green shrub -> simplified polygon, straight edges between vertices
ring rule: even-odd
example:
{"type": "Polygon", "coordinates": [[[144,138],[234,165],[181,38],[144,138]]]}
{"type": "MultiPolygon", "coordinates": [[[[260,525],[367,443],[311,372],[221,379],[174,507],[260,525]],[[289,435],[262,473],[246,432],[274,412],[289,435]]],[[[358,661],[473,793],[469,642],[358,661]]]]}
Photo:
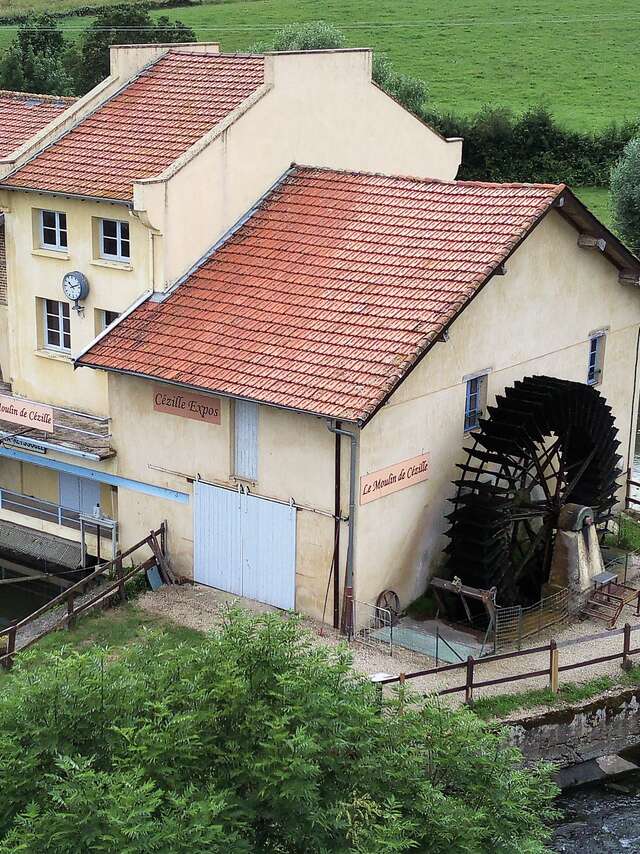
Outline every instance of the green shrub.
{"type": "Polygon", "coordinates": [[[381,714],[374,685],[353,673],[346,653],[317,646],[296,624],[273,615],[253,617],[234,611],[222,630],[199,643],[172,648],[163,637],[152,637],[114,656],[96,652],[52,654],[41,666],[28,665],[28,653],[21,657],[0,696],[0,854],[23,852],[193,852],[305,852],[372,852],[428,851],[432,854],[543,852],[555,789],[547,766],[523,770],[520,755],[468,710],[456,712],[430,701],[388,702],[381,714]]]}
{"type": "Polygon", "coordinates": [[[613,217],[616,229],[622,238],[636,254],[640,253],[640,137],[635,137],[625,147],[621,157],[611,172],[611,201],[613,217]]]}
{"type": "Polygon", "coordinates": [[[423,118],[446,137],[464,137],[462,166],[458,177],[471,180],[516,181],[551,183],[563,182],[577,186],[588,185],[606,186],[609,182],[611,167],[623,152],[625,146],[640,130],[639,122],[631,122],[621,125],[613,124],[601,131],[583,132],[566,129],[560,125],[546,108],[538,107],[517,115],[508,109],[487,107],[471,117],[425,113],[423,118]]]}

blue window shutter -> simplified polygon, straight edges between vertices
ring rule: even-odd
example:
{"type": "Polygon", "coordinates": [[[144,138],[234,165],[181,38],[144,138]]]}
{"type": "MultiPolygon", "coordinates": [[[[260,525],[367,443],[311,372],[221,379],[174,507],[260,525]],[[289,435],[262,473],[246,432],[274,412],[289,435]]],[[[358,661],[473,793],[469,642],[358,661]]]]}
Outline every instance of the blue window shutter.
{"type": "Polygon", "coordinates": [[[234,473],[238,477],[256,482],[258,473],[258,405],[252,402],[235,400],[235,432],[234,455],[234,473]]]}

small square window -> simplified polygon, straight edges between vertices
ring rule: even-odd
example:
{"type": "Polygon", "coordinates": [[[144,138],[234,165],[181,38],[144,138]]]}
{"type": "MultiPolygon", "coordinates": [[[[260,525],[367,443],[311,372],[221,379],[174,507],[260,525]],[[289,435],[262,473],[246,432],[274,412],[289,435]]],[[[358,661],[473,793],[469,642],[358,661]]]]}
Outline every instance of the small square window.
{"type": "Polygon", "coordinates": [[[71,348],[70,317],[69,303],[51,300],[44,300],[44,301],[44,345],[46,348],[70,352],[71,348]]]}
{"type": "Polygon", "coordinates": [[[107,260],[112,260],[126,262],[130,261],[130,239],[129,222],[102,219],[100,222],[100,253],[101,257],[107,260]]]}
{"type": "Polygon", "coordinates": [[[587,384],[592,385],[596,385],[601,382],[603,369],[605,337],[604,333],[600,333],[592,336],[589,340],[588,371],[587,376],[587,384]]]}
{"type": "Polygon", "coordinates": [[[67,219],[65,213],[54,211],[42,210],[40,213],[40,227],[41,247],[60,251],[65,251],[68,247],[67,219]]]}
{"type": "Polygon", "coordinates": [[[115,321],[119,316],[118,312],[106,310],[97,310],[96,317],[96,334],[100,333],[115,321]]]}
{"type": "Polygon", "coordinates": [[[479,420],[483,416],[486,402],[487,375],[484,374],[467,379],[466,389],[464,427],[465,432],[471,431],[475,429],[479,426],[479,420]]]}

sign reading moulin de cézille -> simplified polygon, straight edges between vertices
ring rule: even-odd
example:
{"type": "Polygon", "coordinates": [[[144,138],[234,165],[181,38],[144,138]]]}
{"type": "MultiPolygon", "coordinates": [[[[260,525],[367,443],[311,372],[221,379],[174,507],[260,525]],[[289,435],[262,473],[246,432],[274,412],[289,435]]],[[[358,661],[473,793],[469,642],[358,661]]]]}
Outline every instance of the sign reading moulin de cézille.
{"type": "Polygon", "coordinates": [[[219,398],[185,391],[175,390],[155,386],[153,390],[154,410],[200,421],[204,421],[214,424],[220,424],[221,403],[219,398]]]}
{"type": "Polygon", "coordinates": [[[417,483],[427,480],[429,455],[423,454],[361,477],[360,488],[360,504],[365,504],[389,494],[402,490],[417,483]]]}
{"type": "Polygon", "coordinates": [[[54,432],[53,408],[46,405],[23,400],[6,395],[0,395],[0,420],[6,421],[50,433],[54,432]]]}

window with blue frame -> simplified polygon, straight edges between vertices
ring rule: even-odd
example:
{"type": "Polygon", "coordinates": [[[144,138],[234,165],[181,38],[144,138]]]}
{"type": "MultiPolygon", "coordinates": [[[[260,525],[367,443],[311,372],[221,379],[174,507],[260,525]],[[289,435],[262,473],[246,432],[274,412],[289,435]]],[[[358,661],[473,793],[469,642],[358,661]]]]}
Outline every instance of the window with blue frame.
{"type": "Polygon", "coordinates": [[[587,384],[592,385],[598,384],[602,378],[605,337],[604,333],[599,333],[590,337],[589,342],[588,370],[587,379],[587,384]]]}
{"type": "Polygon", "coordinates": [[[464,430],[467,432],[476,429],[479,425],[479,420],[483,416],[486,403],[486,397],[487,375],[483,374],[468,379],[466,385],[465,415],[464,422],[464,430]]]}

